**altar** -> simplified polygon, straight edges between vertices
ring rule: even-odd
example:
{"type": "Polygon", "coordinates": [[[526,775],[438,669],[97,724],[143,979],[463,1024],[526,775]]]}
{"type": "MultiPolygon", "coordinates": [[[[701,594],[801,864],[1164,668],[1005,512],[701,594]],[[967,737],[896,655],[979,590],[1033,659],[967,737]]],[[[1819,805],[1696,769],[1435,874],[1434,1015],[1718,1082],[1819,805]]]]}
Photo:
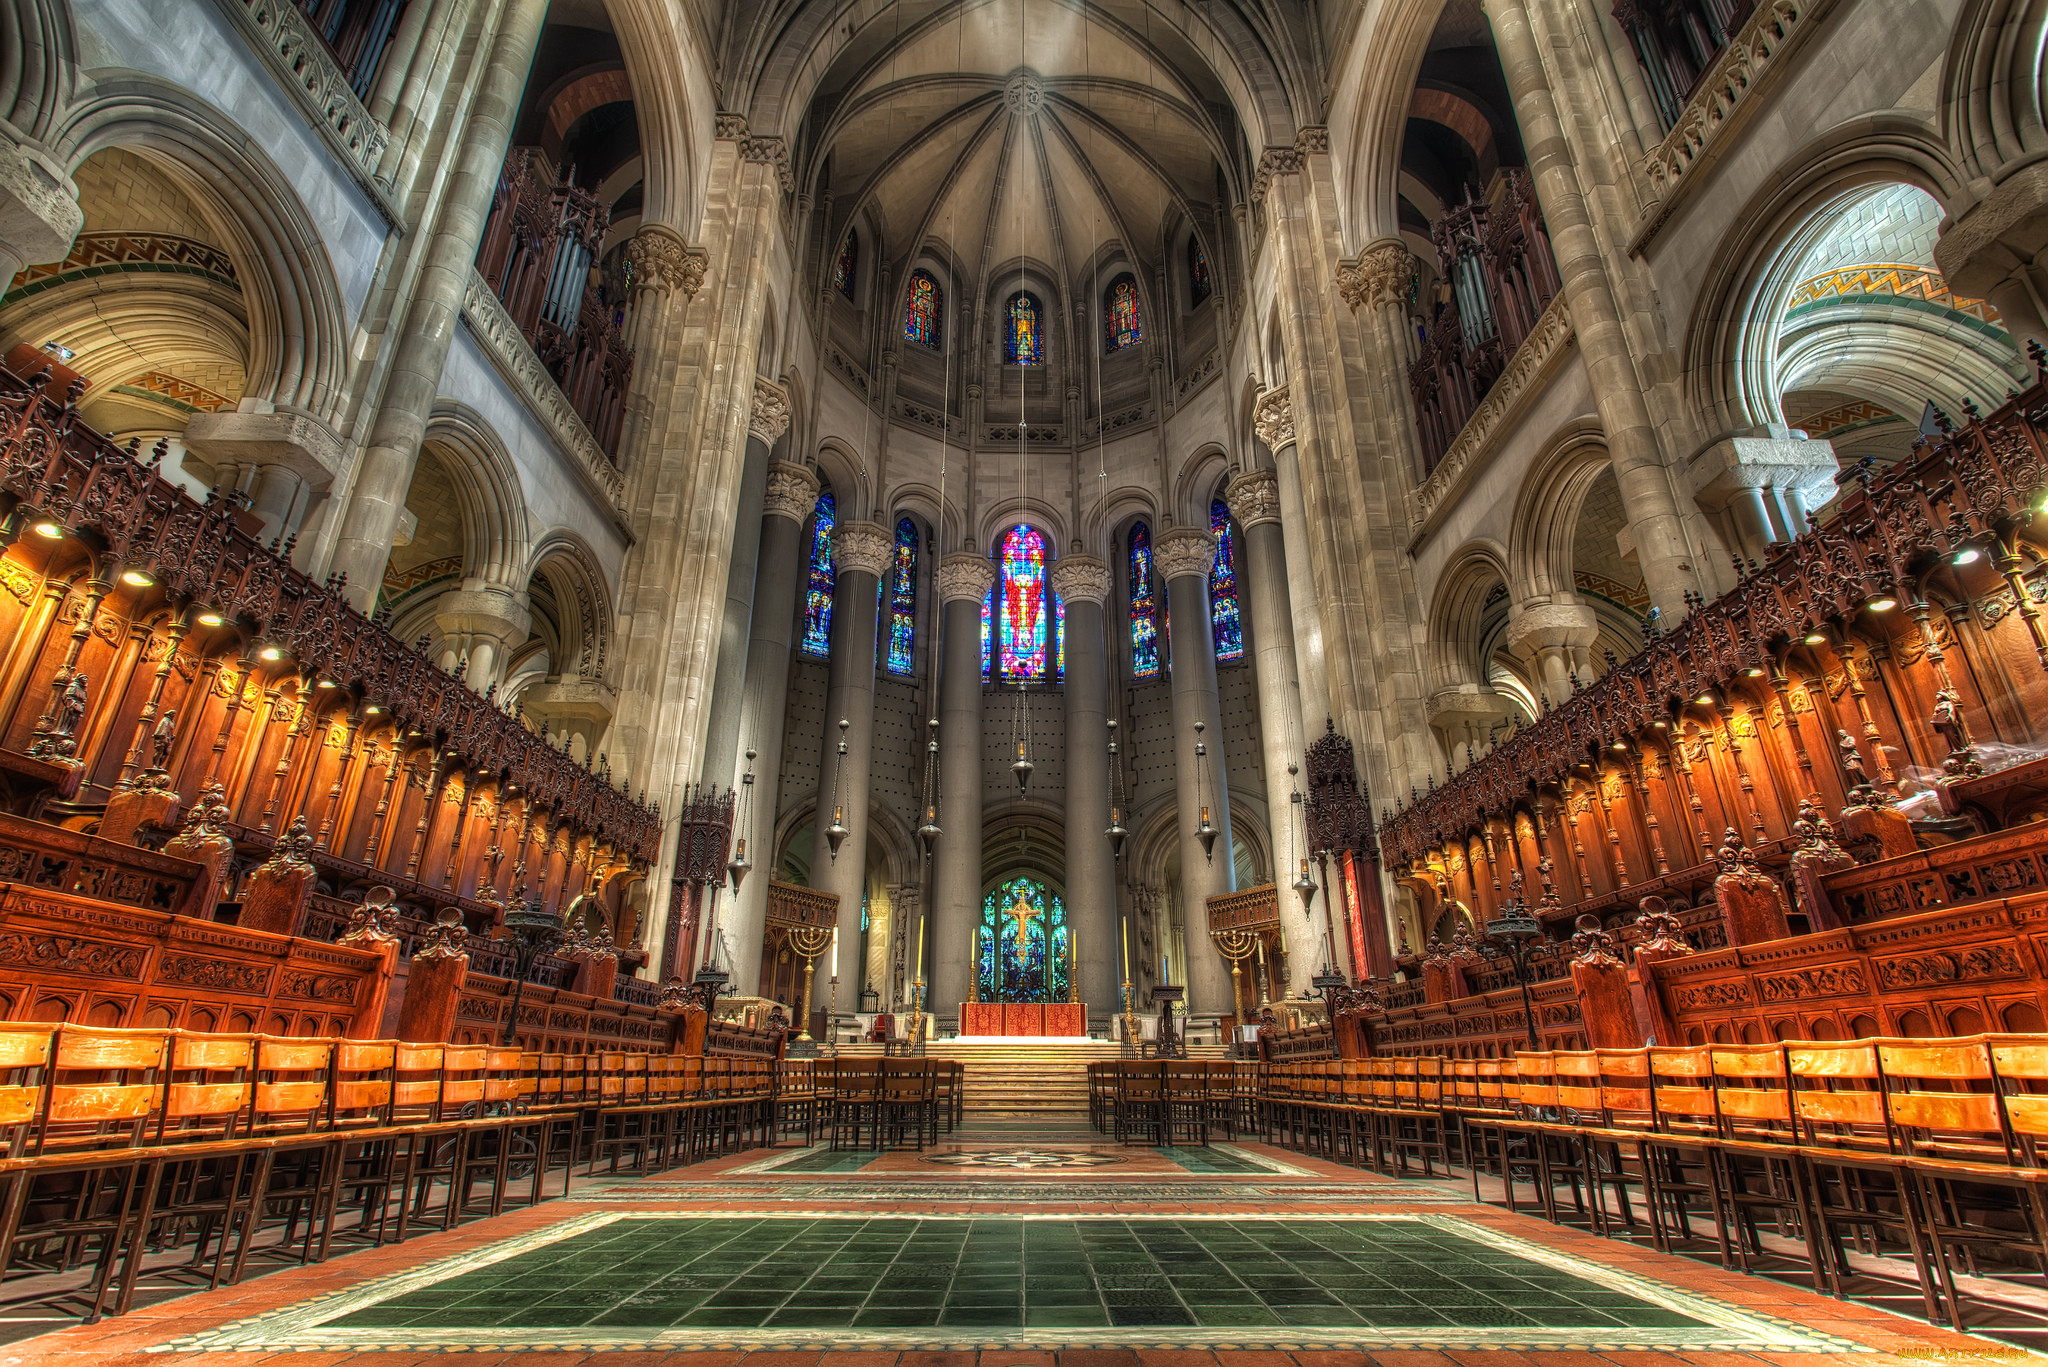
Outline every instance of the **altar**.
{"type": "Polygon", "coordinates": [[[978,1037],[1087,1037],[1086,1011],[1083,1004],[1072,1002],[1046,1003],[1018,1002],[967,1002],[960,1005],[959,1035],[978,1037]]]}

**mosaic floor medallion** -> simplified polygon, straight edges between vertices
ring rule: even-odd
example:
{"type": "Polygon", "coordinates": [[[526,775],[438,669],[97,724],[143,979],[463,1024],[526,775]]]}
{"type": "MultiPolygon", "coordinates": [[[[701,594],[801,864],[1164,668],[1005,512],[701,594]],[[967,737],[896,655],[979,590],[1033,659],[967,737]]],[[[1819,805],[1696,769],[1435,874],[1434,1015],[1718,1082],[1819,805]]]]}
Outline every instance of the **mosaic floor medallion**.
{"type": "Polygon", "coordinates": [[[968,1169],[977,1168],[1013,1170],[1074,1169],[1110,1166],[1122,1163],[1123,1159],[1115,1155],[1082,1151],[1015,1148],[989,1151],[973,1151],[922,1156],[922,1162],[968,1169]]]}
{"type": "Polygon", "coordinates": [[[727,1210],[671,1214],[596,1212],[164,1344],[156,1350],[547,1350],[884,1347],[902,1349],[1121,1346],[1272,1348],[1525,1348],[1842,1351],[1859,1345],[1515,1238],[1459,1218],[1428,1214],[1269,1218],[1187,1216],[803,1216],[727,1210]]]}

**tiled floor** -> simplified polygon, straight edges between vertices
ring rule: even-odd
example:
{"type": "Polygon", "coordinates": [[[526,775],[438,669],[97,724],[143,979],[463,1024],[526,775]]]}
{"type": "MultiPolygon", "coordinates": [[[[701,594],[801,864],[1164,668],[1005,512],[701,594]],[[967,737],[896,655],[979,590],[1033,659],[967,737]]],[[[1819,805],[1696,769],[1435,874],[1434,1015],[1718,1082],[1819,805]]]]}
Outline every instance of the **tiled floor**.
{"type": "Polygon", "coordinates": [[[1443,1181],[1397,1183],[1249,1143],[1174,1151],[1125,1149],[1061,1130],[969,1132],[926,1157],[807,1154],[769,1166],[758,1152],[652,1178],[580,1186],[572,1199],[138,1309],[126,1317],[0,1348],[0,1367],[391,1367],[452,1355],[467,1367],[513,1362],[530,1367],[984,1367],[1836,1367],[1953,1361],[2012,1356],[2012,1349],[1881,1312],[1469,1202],[1469,1190],[1443,1181]],[[1018,1152],[1115,1160],[1091,1166],[1018,1163],[1018,1152]]]}

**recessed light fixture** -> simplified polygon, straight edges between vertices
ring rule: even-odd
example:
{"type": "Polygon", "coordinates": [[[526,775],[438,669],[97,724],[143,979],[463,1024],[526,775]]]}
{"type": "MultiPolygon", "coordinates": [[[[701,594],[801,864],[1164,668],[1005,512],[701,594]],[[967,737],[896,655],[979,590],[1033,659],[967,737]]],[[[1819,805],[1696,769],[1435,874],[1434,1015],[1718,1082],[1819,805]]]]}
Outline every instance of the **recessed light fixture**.
{"type": "Polygon", "coordinates": [[[274,662],[281,659],[283,654],[282,650],[276,646],[267,646],[260,651],[260,658],[268,662],[274,662]]]}
{"type": "Polygon", "coordinates": [[[33,529],[38,536],[53,540],[62,539],[65,534],[62,528],[55,523],[47,520],[34,524],[33,529]]]}
{"type": "Polygon", "coordinates": [[[1805,645],[1814,646],[1825,644],[1826,638],[1821,634],[1816,632],[1810,634],[1805,637],[1805,645]]]}
{"type": "Polygon", "coordinates": [[[198,619],[199,624],[206,627],[217,627],[223,624],[224,618],[220,613],[214,612],[201,613],[198,619]]]}
{"type": "Polygon", "coordinates": [[[317,687],[322,690],[329,690],[337,686],[331,680],[322,679],[317,682],[317,687]]]}
{"type": "Polygon", "coordinates": [[[1752,667],[1745,671],[1745,676],[1753,678],[1763,676],[1765,671],[1759,667],[1752,667]]]}
{"type": "Polygon", "coordinates": [[[381,714],[382,709],[377,706],[373,705],[366,708],[366,714],[372,716],[381,714]]]}
{"type": "Polygon", "coordinates": [[[1711,694],[1707,693],[1703,693],[1696,699],[1696,703],[1700,705],[1712,705],[1715,700],[1711,694]]]}
{"type": "Polygon", "coordinates": [[[122,574],[122,581],[132,587],[145,588],[153,586],[155,582],[152,576],[143,571],[130,569],[122,574]]]}
{"type": "Polygon", "coordinates": [[[1892,610],[1897,606],[1895,599],[1890,597],[1881,597],[1870,602],[1869,607],[1871,611],[1880,613],[1892,610]]]}
{"type": "Polygon", "coordinates": [[[1656,729],[1668,729],[1668,722],[1661,720],[1652,723],[1656,729]]]}
{"type": "Polygon", "coordinates": [[[1957,553],[1953,558],[1952,563],[1957,566],[1965,566],[1975,563],[1980,557],[1980,552],[1974,548],[1965,548],[1957,553]]]}
{"type": "Polygon", "coordinates": [[[1625,751],[1627,748],[1626,742],[1618,740],[1611,744],[1610,749],[1617,751],[1625,751]]]}

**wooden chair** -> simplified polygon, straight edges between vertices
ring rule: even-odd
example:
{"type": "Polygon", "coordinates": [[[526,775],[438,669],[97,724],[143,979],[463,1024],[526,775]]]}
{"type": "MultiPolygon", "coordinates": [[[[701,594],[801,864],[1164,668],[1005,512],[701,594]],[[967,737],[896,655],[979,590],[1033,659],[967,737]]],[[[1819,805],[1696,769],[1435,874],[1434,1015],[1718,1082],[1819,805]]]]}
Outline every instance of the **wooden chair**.
{"type": "Polygon", "coordinates": [[[1645,1142],[1644,1153],[1649,1166],[1647,1182],[1651,1216],[1667,1249],[1694,1239],[1693,1220],[1704,1213],[1713,1221],[1715,1249],[1724,1267],[1732,1267],[1720,1182],[1720,1167],[1715,1148],[1720,1132],[1709,1046],[1657,1046],[1647,1050],[1655,1128],[1645,1142]]]}
{"type": "Polygon", "coordinates": [[[1767,1221],[1779,1237],[1797,1241],[1804,1250],[1814,1290],[1825,1293],[1829,1286],[1818,1241],[1813,1236],[1818,1224],[1807,1166],[1796,1147],[1797,1130],[1792,1083],[1784,1045],[1710,1045],[1715,1107],[1721,1140],[1711,1151],[1719,1161],[1721,1196],[1732,1233],[1731,1245],[1738,1267],[1748,1273],[1766,1255],[1760,1237],[1759,1220],[1767,1221]]]}
{"type": "Polygon", "coordinates": [[[1131,1143],[1133,1135],[1142,1134],[1146,1143],[1162,1144],[1165,1129],[1164,1090],[1161,1062],[1152,1060],[1120,1061],[1116,1066],[1116,1112],[1115,1133],[1118,1144],[1131,1143]]]}
{"type": "Polygon", "coordinates": [[[333,1108],[334,1061],[340,1041],[262,1036],[255,1040],[255,1082],[250,1100],[250,1130],[264,1141],[250,1164],[246,1197],[231,1224],[237,1246],[228,1281],[239,1282],[263,1224],[273,1221],[282,1229],[277,1244],[264,1248],[265,1257],[304,1263],[325,1259],[330,1240],[328,1228],[346,1135],[323,1127],[333,1108]]]}

